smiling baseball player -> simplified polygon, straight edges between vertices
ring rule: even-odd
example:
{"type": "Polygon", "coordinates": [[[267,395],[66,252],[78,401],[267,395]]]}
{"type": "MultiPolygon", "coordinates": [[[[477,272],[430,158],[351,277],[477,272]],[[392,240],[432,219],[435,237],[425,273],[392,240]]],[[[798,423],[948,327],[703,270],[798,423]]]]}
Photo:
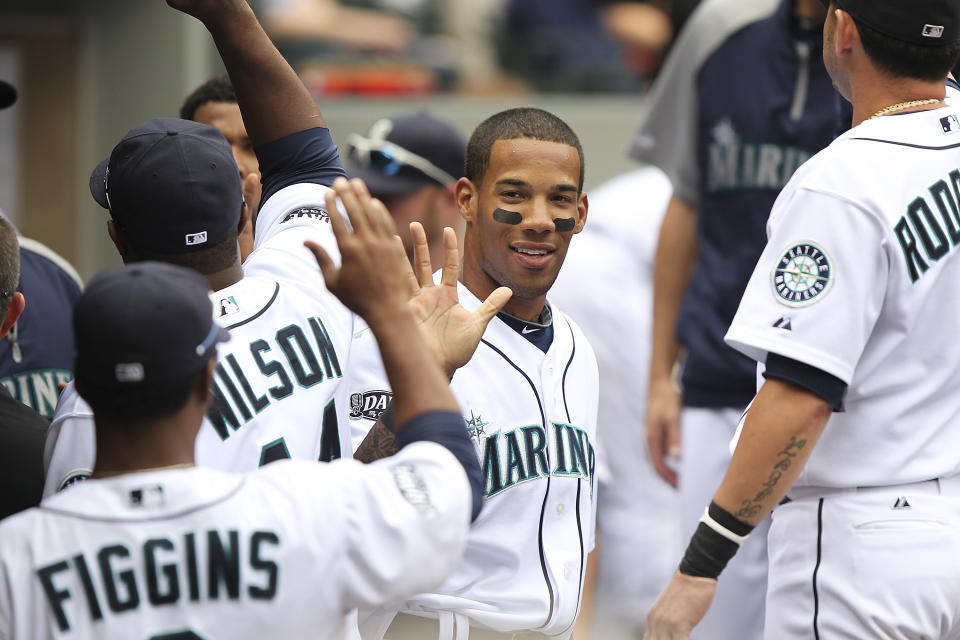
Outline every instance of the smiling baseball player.
{"type": "MultiPolygon", "coordinates": [[[[240,180],[229,144],[215,128],[178,119],[156,119],[129,132],[91,177],[91,189],[98,202],[110,210],[112,235],[126,263],[152,257],[194,268],[208,277],[218,320],[232,332],[215,372],[212,403],[197,441],[197,462],[223,470],[250,470],[286,457],[330,461],[350,449],[346,420],[336,415],[348,405],[347,397],[338,397],[356,317],[325,289],[319,269],[302,242],[314,240],[336,257],[337,249],[328,222],[324,197],[335,177],[344,176],[336,148],[312,98],[257,24],[254,34],[237,34],[236,28],[215,30],[215,39],[222,53],[258,155],[263,178],[263,204],[257,216],[255,250],[240,267],[236,236],[242,204],[240,180]]],[[[95,450],[91,410],[70,386],[61,398],[46,447],[47,473],[45,497],[90,474],[95,450]]],[[[223,12],[236,11],[241,3],[227,3],[223,12]]],[[[211,11],[210,20],[225,19],[211,11]]]]}
{"type": "MultiPolygon", "coordinates": [[[[512,109],[492,116],[477,127],[467,146],[466,176],[457,185],[458,206],[466,224],[462,281],[440,277],[441,285],[455,290],[464,308],[473,309],[498,286],[510,286],[515,296],[487,328],[471,361],[446,365],[483,473],[485,510],[474,525],[463,562],[438,589],[361,614],[361,634],[366,638],[458,638],[569,637],[579,609],[587,554],[593,546],[595,510],[595,449],[598,382],[595,356],[580,328],[547,299],[571,240],[586,222],[587,202],[582,190],[583,164],[579,140],[562,120],[539,109],[512,109]]],[[[375,368],[347,381],[354,393],[361,395],[390,389],[375,368]]],[[[356,453],[364,461],[383,449],[378,441],[379,422],[356,453]]],[[[432,270],[428,260],[415,260],[423,278],[432,270]]],[[[372,341],[361,338],[351,353],[372,348],[372,341]]],[[[352,419],[369,429],[373,418],[361,415],[352,419]]]]}
{"type": "Polygon", "coordinates": [[[957,452],[960,343],[942,330],[960,324],[960,140],[955,125],[960,119],[957,106],[945,104],[944,80],[960,54],[960,3],[956,0],[836,0],[830,3],[824,30],[823,60],[838,90],[853,104],[853,127],[798,170],[775,203],[768,222],[768,239],[725,340],[764,365],[765,380],[745,418],[742,434],[725,477],[706,511],[676,575],[649,614],[649,638],[684,638],[709,604],[718,574],[756,524],[774,508],[769,537],[770,567],[765,630],[767,638],[960,638],[960,456],[957,452]]]}
{"type": "Polygon", "coordinates": [[[461,556],[469,523],[481,506],[479,467],[446,379],[425,343],[408,303],[405,282],[406,258],[395,240],[390,214],[361,189],[342,180],[335,185],[349,213],[353,231],[348,231],[330,194],[327,200],[344,264],[339,270],[320,245],[311,244],[330,290],[364,318],[376,336],[396,393],[394,404],[401,453],[369,467],[348,459],[331,465],[287,460],[246,476],[194,467],[194,440],[207,407],[215,374],[217,343],[227,340],[227,332],[213,320],[206,282],[192,270],[151,261],[109,271],[94,278],[75,310],[77,388],[94,408],[99,449],[92,479],[0,524],[0,638],[136,638],[193,640],[199,638],[342,638],[344,615],[349,609],[403,596],[435,585],[461,556]]]}

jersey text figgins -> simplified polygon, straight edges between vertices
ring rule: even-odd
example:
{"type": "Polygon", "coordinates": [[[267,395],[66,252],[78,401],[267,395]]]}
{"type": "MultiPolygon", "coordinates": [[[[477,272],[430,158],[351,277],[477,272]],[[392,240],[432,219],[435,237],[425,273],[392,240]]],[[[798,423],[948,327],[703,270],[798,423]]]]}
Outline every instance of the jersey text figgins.
{"type": "Polygon", "coordinates": [[[280,544],[279,535],[269,531],[240,532],[234,529],[225,531],[190,532],[176,538],[163,536],[150,538],[134,549],[122,543],[104,545],[94,553],[81,553],[37,569],[35,573],[60,630],[65,632],[72,627],[67,612],[68,608],[78,613],[84,611],[94,620],[101,620],[108,611],[117,614],[143,606],[174,605],[185,600],[191,601],[250,598],[257,600],[271,600],[277,595],[279,567],[269,556],[275,555],[280,544]],[[80,599],[76,607],[66,606],[71,599],[80,599]],[[71,583],[80,585],[79,589],[68,588],[71,583]]]}

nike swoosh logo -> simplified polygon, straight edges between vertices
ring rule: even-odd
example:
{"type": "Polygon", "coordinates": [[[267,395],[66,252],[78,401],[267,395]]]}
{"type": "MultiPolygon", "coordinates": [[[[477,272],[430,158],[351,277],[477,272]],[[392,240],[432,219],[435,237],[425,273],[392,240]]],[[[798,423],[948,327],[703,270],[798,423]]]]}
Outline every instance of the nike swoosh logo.
{"type": "Polygon", "coordinates": [[[521,330],[522,335],[526,335],[535,331],[539,331],[541,329],[527,326],[521,330]]]}

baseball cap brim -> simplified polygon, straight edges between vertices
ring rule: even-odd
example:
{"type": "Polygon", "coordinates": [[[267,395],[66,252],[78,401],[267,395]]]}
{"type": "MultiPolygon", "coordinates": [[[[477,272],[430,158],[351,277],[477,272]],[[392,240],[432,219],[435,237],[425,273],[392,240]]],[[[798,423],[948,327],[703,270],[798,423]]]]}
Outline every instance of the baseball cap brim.
{"type": "Polygon", "coordinates": [[[398,175],[388,176],[373,168],[367,167],[353,167],[348,169],[348,173],[351,178],[360,178],[365,182],[371,194],[375,197],[386,197],[404,195],[411,193],[427,185],[440,185],[436,181],[425,175],[398,175]]]}
{"type": "Polygon", "coordinates": [[[16,102],[18,94],[14,86],[0,79],[0,109],[4,109],[12,105],[16,102]]]}
{"type": "Polygon", "coordinates": [[[99,205],[105,209],[109,209],[109,205],[106,192],[106,183],[105,181],[109,160],[108,156],[97,165],[91,174],[89,182],[89,186],[92,196],[99,205]]]}

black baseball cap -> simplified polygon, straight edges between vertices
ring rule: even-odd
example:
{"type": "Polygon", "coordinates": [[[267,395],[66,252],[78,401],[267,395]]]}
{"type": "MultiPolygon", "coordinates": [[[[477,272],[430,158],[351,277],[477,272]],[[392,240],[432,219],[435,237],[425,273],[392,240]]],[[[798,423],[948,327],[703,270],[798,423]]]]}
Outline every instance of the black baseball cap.
{"type": "Polygon", "coordinates": [[[211,247],[225,240],[237,230],[243,201],[240,177],[230,146],[220,131],[211,126],[174,118],[158,118],[142,124],[128,132],[105,160],[96,167],[90,177],[90,190],[95,200],[110,213],[121,232],[136,248],[164,254],[182,254],[211,247]]]}
{"type": "Polygon", "coordinates": [[[466,140],[460,132],[448,123],[424,111],[384,118],[372,125],[366,136],[352,135],[348,142],[346,157],[350,176],[362,178],[375,197],[400,195],[412,192],[428,184],[451,186],[464,174],[466,140]]]}
{"type": "MultiPolygon", "coordinates": [[[[834,0],[837,7],[847,12],[857,21],[888,37],[907,43],[923,46],[944,46],[960,40],[960,0],[834,0]]],[[[829,7],[829,0],[822,0],[825,5],[829,7]]]]}
{"type": "Polygon", "coordinates": [[[105,271],[94,277],[77,300],[73,310],[73,322],[75,338],[74,376],[83,384],[117,388],[118,392],[198,372],[215,353],[215,344],[228,340],[229,332],[215,322],[207,281],[193,270],[171,264],[147,261],[105,271]]]}
{"type": "Polygon", "coordinates": [[[12,105],[16,102],[18,94],[14,86],[6,81],[0,80],[0,109],[4,109],[12,105]]]}

